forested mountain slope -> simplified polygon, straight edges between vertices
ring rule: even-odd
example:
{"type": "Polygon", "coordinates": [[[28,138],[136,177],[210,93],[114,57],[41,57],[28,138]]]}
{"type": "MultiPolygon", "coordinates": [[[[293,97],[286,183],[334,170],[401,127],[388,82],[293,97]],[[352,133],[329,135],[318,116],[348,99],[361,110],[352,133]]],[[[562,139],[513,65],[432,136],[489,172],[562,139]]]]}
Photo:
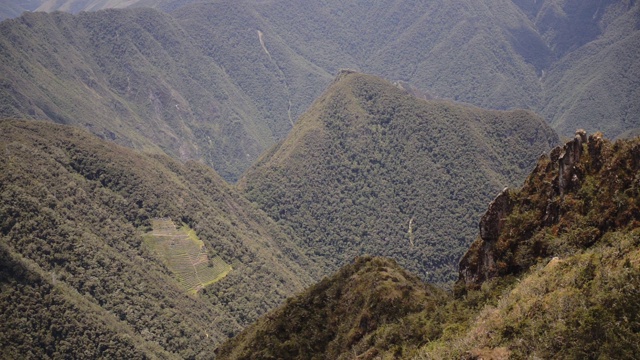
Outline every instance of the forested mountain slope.
{"type": "Polygon", "coordinates": [[[203,159],[228,180],[234,180],[273,140],[273,134],[259,117],[254,102],[236,86],[216,63],[202,53],[178,24],[167,14],[148,9],[110,10],[76,15],[34,13],[0,23],[1,62],[0,115],[6,117],[23,117],[47,120],[84,127],[103,138],[136,148],[157,152],[163,151],[179,159],[203,159]]]}
{"type": "Polygon", "coordinates": [[[0,126],[0,347],[7,358],[84,357],[108,356],[124,358],[210,358],[214,347],[222,340],[240,330],[287,297],[314,283],[318,270],[295,245],[290,235],[282,231],[263,213],[255,208],[207,166],[193,162],[181,163],[164,155],[146,155],[103,141],[79,129],[45,122],[2,120],[0,126]],[[168,235],[168,230],[156,227],[159,222],[168,223],[167,218],[182,228],[190,241],[201,245],[197,256],[172,252],[171,248],[179,246],[179,238],[175,236],[164,252],[153,240],[168,235]],[[188,272],[181,272],[180,266],[194,267],[200,285],[188,292],[188,272]],[[201,279],[204,272],[210,272],[222,262],[228,265],[217,279],[201,279]],[[200,262],[211,260],[211,266],[200,262]]]}
{"type": "Polygon", "coordinates": [[[447,298],[445,291],[424,283],[417,277],[404,270],[391,260],[382,258],[360,257],[352,264],[343,267],[334,275],[325,279],[294,298],[287,300],[286,304],[262,318],[238,336],[227,342],[216,351],[219,359],[310,359],[314,358],[349,359],[356,355],[368,359],[377,356],[377,349],[370,348],[372,343],[388,342],[387,346],[393,345],[393,338],[379,339],[374,335],[377,331],[389,333],[401,331],[408,335],[412,329],[402,329],[404,318],[414,316],[427,309],[432,310],[443,305],[447,298]]]}
{"type": "Polygon", "coordinates": [[[639,97],[636,84],[640,79],[640,48],[637,44],[640,33],[640,2],[621,0],[550,0],[544,1],[522,0],[443,1],[413,2],[386,0],[375,4],[333,1],[312,4],[293,1],[256,2],[255,8],[272,23],[281,38],[307,59],[334,73],[337,69],[347,67],[382,76],[391,80],[402,80],[441,97],[495,109],[526,108],[541,113],[561,135],[571,136],[578,127],[589,131],[604,131],[607,136],[614,137],[630,129],[640,127],[637,105],[639,97]]]}
{"type": "Polygon", "coordinates": [[[472,103],[479,106],[505,109],[513,107],[535,108],[540,96],[540,85],[537,80],[535,67],[528,64],[511,42],[512,37],[524,37],[529,48],[543,58],[547,51],[541,41],[535,38],[535,32],[527,18],[516,6],[507,1],[447,1],[411,2],[391,0],[368,4],[333,1],[309,5],[293,1],[276,1],[256,4],[256,9],[274,24],[283,38],[308,59],[333,72],[346,67],[382,76],[391,80],[402,80],[446,98],[472,103]]]}
{"type": "MultiPolygon", "coordinates": [[[[303,56],[291,48],[289,40],[281,35],[268,18],[263,17],[248,1],[217,1],[195,4],[173,11],[172,15],[176,20],[191,37],[195,45],[207,56],[221,66],[238,87],[252,99],[260,114],[259,124],[268,127],[272,135],[271,140],[279,140],[285,137],[299,117],[326,87],[337,71],[325,69],[315,64],[315,59],[303,56]]],[[[256,160],[252,155],[251,160],[256,160]]]]}
{"type": "Polygon", "coordinates": [[[195,2],[188,1],[106,2],[99,6],[151,6],[168,11],[142,10],[101,11],[73,16],[62,14],[28,14],[1,24],[0,116],[35,118],[83,126],[96,134],[136,148],[161,150],[177,158],[203,160],[229,181],[234,182],[266,148],[285,137],[299,117],[330,82],[339,69],[350,68],[402,82],[433,96],[496,109],[526,108],[540,113],[561,135],[570,136],[576,128],[604,131],[611,138],[640,127],[637,108],[640,54],[638,44],[640,3],[623,0],[510,1],[506,0],[409,2],[396,0],[384,0],[374,4],[331,0],[323,2],[226,0],[195,2]]]}
{"type": "Polygon", "coordinates": [[[390,261],[377,258],[360,258],[264,317],[218,349],[220,359],[310,359],[321,358],[344,359],[512,359],[541,358],[594,359],[604,358],[635,359],[640,349],[640,147],[640,139],[611,142],[596,134],[589,136],[580,131],[574,140],[542,157],[522,188],[505,190],[492,203],[481,220],[479,236],[460,264],[460,278],[454,294],[447,294],[419,281],[390,261]]]}
{"type": "Polygon", "coordinates": [[[343,71],[329,88],[300,119],[287,139],[264,155],[239,182],[240,189],[278,222],[292,228],[305,243],[300,245],[310,257],[329,264],[324,273],[333,271],[359,255],[367,254],[393,257],[404,267],[436,283],[454,280],[456,263],[474,236],[479,214],[499,189],[520,182],[530,170],[538,156],[559,142],[557,136],[542,119],[527,111],[490,111],[445,101],[420,100],[378,77],[343,71]]]}
{"type": "Polygon", "coordinates": [[[559,133],[569,134],[577,128],[582,127],[591,131],[602,131],[605,135],[613,138],[633,129],[640,128],[640,88],[638,84],[640,80],[640,2],[617,2],[607,8],[606,12],[597,13],[599,21],[594,28],[602,33],[591,41],[568,53],[556,62],[544,76],[545,93],[541,112],[559,133]]]}

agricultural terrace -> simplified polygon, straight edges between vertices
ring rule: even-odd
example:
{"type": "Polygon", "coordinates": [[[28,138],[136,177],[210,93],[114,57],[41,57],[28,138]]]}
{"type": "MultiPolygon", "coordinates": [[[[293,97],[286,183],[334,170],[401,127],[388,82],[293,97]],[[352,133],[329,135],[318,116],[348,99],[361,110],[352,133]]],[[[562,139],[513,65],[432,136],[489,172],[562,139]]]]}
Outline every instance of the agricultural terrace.
{"type": "Polygon", "coordinates": [[[170,270],[179,284],[187,293],[195,294],[201,289],[222,279],[233,269],[226,263],[218,256],[210,258],[204,243],[196,236],[195,231],[184,225],[178,229],[172,220],[167,218],[152,219],[152,231],[145,234],[144,241],[170,270]]]}

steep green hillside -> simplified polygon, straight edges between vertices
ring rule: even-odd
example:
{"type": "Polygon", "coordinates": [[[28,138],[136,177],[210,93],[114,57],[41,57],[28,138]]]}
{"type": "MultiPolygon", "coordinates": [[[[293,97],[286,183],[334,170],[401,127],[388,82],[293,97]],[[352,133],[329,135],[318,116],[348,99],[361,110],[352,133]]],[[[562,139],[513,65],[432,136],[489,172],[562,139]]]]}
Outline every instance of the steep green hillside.
{"type": "Polygon", "coordinates": [[[521,190],[504,190],[490,205],[481,221],[479,237],[460,263],[460,278],[455,294],[447,294],[420,282],[387,259],[360,258],[264,317],[235,338],[224,343],[217,351],[220,359],[353,359],[566,359],[636,359],[640,345],[640,138],[612,143],[597,134],[589,137],[581,131],[572,141],[542,157],[521,190]]]}
{"type": "MultiPolygon", "coordinates": [[[[388,334],[399,332],[409,336],[419,336],[410,332],[418,328],[402,329],[408,324],[402,320],[406,317],[417,317],[420,312],[432,311],[443,305],[446,295],[443,291],[424,283],[418,278],[402,269],[390,259],[363,257],[356,259],[354,264],[347,265],[330,278],[326,278],[303,293],[289,300],[283,306],[264,317],[217,350],[218,359],[350,359],[357,355],[369,359],[396,345],[394,335],[385,339],[388,334]]],[[[438,316],[423,317],[419,320],[426,321],[432,320],[438,316]]]]}
{"type": "Polygon", "coordinates": [[[234,180],[260,152],[273,142],[273,134],[263,122],[251,100],[235,86],[222,69],[200,51],[175,21],[166,14],[147,9],[122,11],[110,10],[73,16],[62,13],[45,14],[33,13],[1,23],[0,104],[0,116],[42,119],[83,127],[104,138],[137,148],[158,152],[163,151],[180,159],[203,159],[228,180],[234,180]]]}
{"type": "Polygon", "coordinates": [[[261,115],[261,124],[267,126],[276,139],[280,140],[286,136],[297,119],[330,82],[335,72],[330,73],[315,64],[313,59],[306,58],[295,52],[268,19],[263,18],[253,7],[250,1],[215,1],[184,7],[172,13],[175,19],[193,39],[195,45],[224,69],[229,76],[254,102],[261,115]]]}
{"type": "MultiPolygon", "coordinates": [[[[73,288],[58,280],[55,274],[50,274],[28,260],[9,251],[4,243],[0,243],[0,317],[1,324],[0,343],[3,359],[68,357],[109,358],[124,358],[141,359],[151,357],[167,359],[178,358],[176,355],[168,352],[156,343],[149,341],[130,326],[120,321],[117,315],[106,311],[97,304],[82,296],[73,288]]],[[[170,312],[178,313],[171,308],[170,312]]]]}
{"type": "Polygon", "coordinates": [[[616,6],[611,6],[603,15],[598,24],[598,29],[603,32],[599,37],[565,56],[552,66],[543,79],[545,86],[545,97],[541,111],[559,133],[568,134],[580,127],[592,132],[601,130],[607,136],[613,138],[625,132],[640,127],[640,89],[637,85],[640,80],[640,19],[640,2],[633,5],[618,2],[616,6]]]}
{"type": "Polygon", "coordinates": [[[329,0],[324,2],[225,0],[206,1],[176,0],[141,1],[53,1],[51,9],[66,6],[72,11],[106,7],[151,6],[169,13],[148,10],[82,13],[75,17],[62,14],[32,14],[1,24],[0,116],[39,118],[86,127],[97,134],[137,148],[162,150],[177,158],[204,160],[232,183],[267,147],[284,138],[298,118],[330,82],[339,69],[350,68],[402,82],[434,96],[495,109],[525,108],[541,113],[561,135],[569,136],[578,128],[601,130],[613,138],[639,126],[637,102],[639,14],[640,3],[626,0],[558,0],[538,1],[482,0],[413,2],[386,0],[371,3],[329,0]]]}
{"type": "Polygon", "coordinates": [[[630,8],[635,2],[614,0],[546,0],[541,1],[521,0],[512,1],[521,8],[534,24],[541,36],[549,46],[556,58],[560,58],[567,53],[580,47],[596,39],[603,33],[603,24],[614,18],[630,8]]]}
{"type": "Polygon", "coordinates": [[[29,351],[37,358],[65,356],[75,358],[103,352],[118,357],[147,357],[208,358],[219,341],[235,333],[289,296],[312,283],[317,270],[294,245],[291,236],[279,229],[276,224],[244,199],[207,166],[192,162],[182,164],[164,155],[145,155],[98,139],[82,130],[44,122],[0,121],[0,243],[2,280],[0,284],[0,307],[2,311],[0,346],[2,353],[14,358],[28,357],[29,351]],[[148,238],[148,234],[163,235],[157,223],[167,219],[196,231],[186,234],[190,241],[198,244],[198,258],[212,259],[211,268],[205,263],[191,262],[191,266],[205,277],[213,274],[198,285],[199,290],[185,287],[180,267],[170,263],[148,238]],[[228,274],[220,280],[217,269],[228,274]],[[232,266],[220,269],[220,261],[232,266]]]}
{"type": "MultiPolygon", "coordinates": [[[[457,1],[408,2],[394,0],[365,4],[329,1],[320,6],[312,6],[292,1],[260,4],[255,6],[280,29],[281,36],[306,57],[335,72],[340,67],[349,67],[383,76],[390,79],[407,81],[441,96],[486,107],[501,108],[519,107],[532,108],[537,105],[540,93],[535,67],[528,64],[511,43],[511,37],[533,37],[535,32],[527,18],[508,2],[484,1],[457,1]]],[[[531,39],[525,39],[529,48],[544,52],[538,56],[545,57],[545,48],[531,39]]]]}
{"type": "Polygon", "coordinates": [[[636,103],[638,74],[635,70],[640,55],[637,50],[639,3],[622,0],[476,1],[445,1],[413,2],[386,0],[374,4],[333,1],[305,3],[293,1],[255,2],[252,7],[270,24],[271,36],[282,38],[291,49],[309,61],[332,73],[341,68],[350,68],[379,75],[391,80],[402,80],[441,97],[496,109],[525,108],[541,112],[562,135],[569,136],[579,127],[590,131],[603,130],[611,137],[638,126],[636,103]]]}
{"type": "Polygon", "coordinates": [[[292,228],[305,242],[300,246],[319,263],[329,262],[325,274],[347,263],[357,256],[367,254],[393,257],[403,266],[436,283],[454,280],[456,263],[475,235],[477,218],[494,193],[505,186],[519,182],[530,170],[539,154],[548,151],[558,140],[556,134],[541,119],[526,111],[501,112],[484,110],[443,101],[420,100],[376,77],[344,71],[300,120],[287,139],[267,153],[239,182],[240,189],[278,222],[292,228]]]}

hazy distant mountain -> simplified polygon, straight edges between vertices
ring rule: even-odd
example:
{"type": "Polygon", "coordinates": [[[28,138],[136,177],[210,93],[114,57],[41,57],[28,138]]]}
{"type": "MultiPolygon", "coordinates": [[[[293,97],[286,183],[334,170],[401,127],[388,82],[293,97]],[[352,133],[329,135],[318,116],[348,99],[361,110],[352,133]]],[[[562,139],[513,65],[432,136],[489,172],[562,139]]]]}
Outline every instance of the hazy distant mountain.
{"type": "Polygon", "coordinates": [[[0,3],[0,21],[11,18],[19,17],[23,12],[28,11],[34,11],[42,4],[44,0],[7,0],[0,3]]]}
{"type": "Polygon", "coordinates": [[[255,103],[259,116],[255,122],[268,128],[272,135],[270,141],[279,140],[285,137],[297,119],[326,87],[334,76],[336,72],[329,72],[315,64],[315,60],[303,56],[292,48],[286,37],[281,37],[272,22],[262,16],[246,1],[223,1],[189,5],[171,13],[181,27],[191,36],[194,44],[224,70],[229,77],[255,103]]]}
{"type": "MultiPolygon", "coordinates": [[[[629,130],[640,127],[640,87],[636,85],[640,80],[640,4],[636,2],[616,2],[605,9],[599,6],[588,20],[593,18],[596,23],[588,22],[591,30],[581,37],[574,39],[577,43],[570,47],[571,51],[557,61],[544,76],[545,96],[541,112],[558,132],[567,135],[579,127],[594,131],[598,130],[613,138],[629,130]]],[[[569,26],[573,28],[577,26],[572,21],[569,26]]],[[[564,18],[572,18],[564,14],[564,18]]]]}
{"type": "Polygon", "coordinates": [[[0,23],[2,51],[0,101],[0,113],[5,117],[23,117],[48,120],[83,127],[102,137],[122,144],[152,152],[164,152],[182,159],[203,159],[228,180],[233,180],[274,140],[269,128],[261,121],[253,101],[232,82],[222,68],[198,49],[180,26],[169,15],[150,9],[91,11],[75,16],[63,13],[46,14],[32,13],[0,23]]]}
{"type": "MultiPolygon", "coordinates": [[[[169,11],[166,15],[149,10],[84,13],[77,16],[32,14],[3,23],[3,47],[1,115],[46,119],[88,127],[96,134],[139,148],[164,151],[180,158],[201,159],[215,168],[225,179],[233,181],[268,147],[286,136],[291,127],[341,68],[350,68],[400,81],[437,97],[498,109],[524,108],[539,112],[561,135],[570,136],[576,128],[604,131],[611,138],[640,126],[638,112],[638,35],[639,3],[623,1],[511,1],[481,0],[417,2],[390,0],[368,4],[333,1],[324,2],[223,0],[206,2],[167,2],[148,4],[169,11]]],[[[143,6],[139,3],[108,2],[99,6],[143,6]]]]}
{"type": "Polygon", "coordinates": [[[326,271],[333,271],[361,254],[392,257],[408,269],[432,281],[447,282],[453,279],[457,262],[473,237],[480,213],[496,192],[505,186],[519,183],[527,174],[540,154],[547,151],[558,142],[557,135],[542,119],[527,111],[490,111],[446,101],[428,101],[419,99],[374,76],[343,72],[300,119],[286,140],[261,157],[239,182],[240,189],[278,222],[291,227],[298,233],[309,256],[330,264],[326,271]]]}

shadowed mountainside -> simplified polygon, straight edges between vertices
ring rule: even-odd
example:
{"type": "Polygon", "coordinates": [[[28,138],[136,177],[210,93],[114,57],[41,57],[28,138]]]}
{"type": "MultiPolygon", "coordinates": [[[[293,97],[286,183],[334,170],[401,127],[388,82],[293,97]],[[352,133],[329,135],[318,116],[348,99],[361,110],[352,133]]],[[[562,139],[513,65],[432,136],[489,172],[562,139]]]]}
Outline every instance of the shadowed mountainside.
{"type": "Polygon", "coordinates": [[[32,13],[2,23],[1,56],[0,114],[5,117],[20,117],[44,119],[85,128],[101,137],[132,147],[155,152],[164,152],[180,159],[203,159],[228,180],[234,180],[273,140],[270,130],[258,120],[257,110],[251,101],[209,57],[203,55],[177,23],[169,15],[148,9],[110,10],[76,15],[32,13]]]}
{"type": "MultiPolygon", "coordinates": [[[[176,1],[145,3],[167,11],[132,9],[77,14],[26,14],[20,18],[3,22],[0,43],[3,58],[0,79],[0,116],[45,119],[84,127],[100,136],[135,148],[165,152],[180,159],[203,159],[228,181],[234,182],[264,150],[285,137],[299,117],[330,82],[339,69],[350,68],[395,80],[438,97],[496,109],[524,108],[539,112],[561,135],[570,136],[576,128],[603,132],[613,138],[640,127],[638,112],[639,17],[640,3],[623,0],[509,1],[505,0],[408,2],[387,0],[373,4],[347,3],[334,0],[323,2],[221,0],[205,2],[176,1]]],[[[100,6],[139,6],[143,3],[108,2],[100,6]]]]}

